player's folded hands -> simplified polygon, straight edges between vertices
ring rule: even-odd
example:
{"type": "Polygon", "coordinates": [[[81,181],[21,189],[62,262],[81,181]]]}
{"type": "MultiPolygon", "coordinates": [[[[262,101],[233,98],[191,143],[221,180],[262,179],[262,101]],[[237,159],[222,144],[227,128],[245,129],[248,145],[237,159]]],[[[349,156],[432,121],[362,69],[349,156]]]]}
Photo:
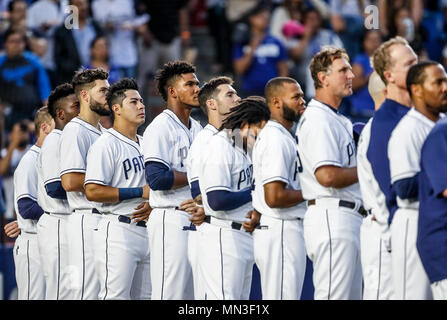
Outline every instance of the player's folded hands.
{"type": "Polygon", "coordinates": [[[148,221],[148,218],[152,210],[152,209],[150,206],[148,201],[144,201],[144,202],[140,204],[137,208],[134,208],[136,211],[132,213],[131,218],[134,222],[144,221],[148,221]]]}
{"type": "Polygon", "coordinates": [[[260,213],[255,210],[251,210],[253,211],[248,212],[246,216],[246,218],[250,219],[249,221],[245,221],[242,225],[244,229],[248,232],[253,232],[260,221],[260,213]]]}
{"type": "Polygon", "coordinates": [[[21,230],[20,229],[18,226],[18,225],[17,221],[13,221],[4,226],[5,234],[9,237],[14,238],[18,236],[19,235],[21,230]]]}

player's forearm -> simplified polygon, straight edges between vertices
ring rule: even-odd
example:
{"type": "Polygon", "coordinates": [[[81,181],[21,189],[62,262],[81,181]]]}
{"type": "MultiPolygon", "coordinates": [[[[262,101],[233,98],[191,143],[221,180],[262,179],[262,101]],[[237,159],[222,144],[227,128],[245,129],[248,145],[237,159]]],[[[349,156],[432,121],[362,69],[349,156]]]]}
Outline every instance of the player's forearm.
{"type": "Polygon", "coordinates": [[[91,201],[105,203],[115,203],[119,202],[119,189],[117,188],[90,183],[85,185],[85,193],[88,200],[91,201]]]}
{"type": "Polygon", "coordinates": [[[353,184],[358,182],[357,167],[349,168],[344,168],[332,166],[324,166],[319,168],[315,171],[315,175],[317,180],[323,187],[330,188],[336,188],[338,189],[347,187],[353,184]]]}
{"type": "Polygon", "coordinates": [[[66,192],[84,192],[84,188],[85,174],[81,173],[68,173],[63,175],[62,174],[61,179],[62,185],[66,192]]]}
{"type": "Polygon", "coordinates": [[[298,190],[282,189],[275,192],[271,192],[265,195],[266,204],[271,208],[289,208],[297,205],[303,202],[302,192],[298,190]]]}
{"type": "Polygon", "coordinates": [[[172,189],[176,189],[184,187],[188,185],[188,182],[186,173],[183,172],[173,171],[174,175],[174,182],[172,188],[172,189]]]}

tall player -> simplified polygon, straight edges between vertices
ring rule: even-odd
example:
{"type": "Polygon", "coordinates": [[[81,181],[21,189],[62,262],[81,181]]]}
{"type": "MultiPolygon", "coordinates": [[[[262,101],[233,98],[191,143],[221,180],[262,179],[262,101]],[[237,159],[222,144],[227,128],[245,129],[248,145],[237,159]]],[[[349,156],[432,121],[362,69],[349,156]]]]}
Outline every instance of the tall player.
{"type": "Polygon", "coordinates": [[[284,77],[270,79],[266,86],[265,95],[272,116],[259,135],[254,146],[253,155],[253,168],[255,183],[255,188],[252,192],[253,206],[261,215],[260,222],[263,228],[253,232],[255,262],[260,271],[263,300],[300,300],[306,265],[306,254],[303,231],[303,220],[306,209],[305,203],[300,189],[299,173],[302,169],[301,164],[297,151],[295,136],[291,131],[293,124],[298,121],[305,108],[304,94],[296,80],[284,77]]]}
{"type": "Polygon", "coordinates": [[[413,66],[409,69],[406,81],[407,87],[414,106],[401,120],[392,132],[388,147],[388,155],[390,166],[390,173],[392,188],[396,195],[398,208],[391,223],[391,240],[393,251],[392,257],[393,279],[396,294],[399,299],[422,300],[433,299],[429,280],[421,262],[416,246],[419,204],[418,199],[418,191],[421,149],[426,137],[440,118],[440,113],[447,112],[447,80],[445,70],[439,63],[432,61],[425,61],[413,66]]]}
{"type": "MultiPolygon", "coordinates": [[[[196,204],[203,208],[193,211],[190,219],[195,226],[199,226],[205,217],[202,202],[198,178],[201,166],[201,158],[207,151],[207,143],[212,136],[217,133],[222,124],[222,121],[231,108],[241,100],[233,86],[233,79],[226,77],[217,77],[210,80],[202,86],[198,95],[200,107],[204,113],[208,118],[208,124],[198,134],[191,145],[186,162],[188,181],[191,188],[191,194],[196,204]]],[[[200,258],[199,245],[200,234],[197,232],[190,232],[189,240],[189,257],[193,273],[194,283],[194,291],[195,299],[204,299],[203,282],[200,278],[200,271],[199,262],[200,258]]]]}
{"type": "Polygon", "coordinates": [[[100,216],[99,211],[95,208],[95,204],[87,200],[84,189],[87,153],[90,147],[101,134],[102,129],[98,121],[102,115],[109,115],[110,111],[106,101],[106,94],[109,88],[108,73],[100,69],[88,69],[77,72],[74,76],[72,82],[76,96],[80,104],[80,114],[71,120],[65,127],[60,138],[60,172],[62,185],[67,193],[68,202],[73,213],[69,216],[67,226],[67,236],[69,240],[69,259],[72,295],[72,300],[85,300],[98,299],[99,289],[99,284],[94,266],[94,249],[93,232],[97,227],[100,216]]]}
{"type": "Polygon", "coordinates": [[[55,127],[44,141],[37,163],[38,169],[38,201],[45,213],[40,219],[37,225],[38,239],[43,271],[46,279],[46,300],[62,300],[71,299],[70,278],[68,267],[68,239],[66,233],[67,220],[71,212],[67,199],[66,193],[62,186],[59,167],[60,156],[59,145],[61,134],[66,124],[79,114],[79,102],[70,83],[58,85],[51,93],[48,100],[48,110],[55,123],[55,127]]]}
{"type": "MultiPolygon", "coordinates": [[[[360,232],[361,257],[363,280],[363,300],[388,300],[392,298],[393,291],[391,265],[391,248],[388,228],[388,224],[382,225],[377,222],[376,216],[380,215],[380,206],[376,201],[381,197],[375,193],[379,188],[373,174],[371,165],[368,160],[366,155],[371,133],[371,125],[372,119],[370,119],[364,127],[360,136],[357,151],[357,170],[364,208],[369,211],[369,215],[363,220],[360,232]]],[[[369,92],[375,103],[376,111],[384,101],[386,93],[386,86],[375,71],[370,75],[368,87],[369,92]]]]}
{"type": "Polygon", "coordinates": [[[38,188],[37,161],[43,141],[54,127],[54,122],[48,112],[48,107],[43,107],[38,110],[34,119],[36,129],[37,141],[24,155],[14,173],[14,201],[15,211],[17,212],[18,226],[22,231],[15,242],[14,249],[14,258],[19,300],[41,300],[45,299],[45,280],[40,257],[37,236],[37,230],[36,225],[43,212],[37,201],[38,193],[38,188]]]}
{"type": "Polygon", "coordinates": [[[191,268],[188,258],[188,241],[190,221],[190,214],[178,208],[184,201],[190,199],[191,195],[186,173],[186,160],[190,146],[198,133],[202,128],[199,123],[190,117],[191,110],[198,107],[199,82],[195,74],[195,67],[184,61],[173,61],[165,64],[158,72],[156,77],[160,94],[167,103],[167,108],[151,122],[144,132],[143,141],[144,162],[146,169],[146,178],[151,190],[150,205],[153,209],[149,218],[148,227],[151,258],[152,300],[193,299],[193,280],[191,268]]]}
{"type": "Polygon", "coordinates": [[[146,225],[146,221],[132,222],[132,211],[149,197],[149,188],[145,180],[145,171],[141,147],[142,137],[137,135],[137,129],[145,120],[145,108],[135,80],[124,78],[111,86],[107,94],[107,102],[111,110],[113,128],[108,130],[90,147],[87,158],[87,166],[85,180],[85,192],[88,200],[101,203],[97,208],[101,213],[103,217],[98,225],[96,240],[97,251],[95,258],[101,288],[99,296],[101,300],[111,299],[115,300],[119,299],[132,300],[150,299],[150,288],[149,240],[146,225]]]}
{"type": "Polygon", "coordinates": [[[253,147],[256,137],[269,119],[270,112],[264,98],[258,97],[244,99],[236,106],[232,108],[222,124],[221,131],[210,138],[207,147],[207,152],[203,155],[201,167],[199,174],[199,184],[206,216],[205,223],[201,225],[200,230],[202,236],[200,244],[202,274],[205,288],[206,298],[213,300],[245,300],[249,298],[254,261],[253,240],[251,233],[259,221],[259,213],[253,210],[251,192],[253,177],[253,167],[249,158],[249,152],[253,147]]]}
{"type": "Polygon", "coordinates": [[[315,288],[315,299],[332,299],[336,300],[347,299],[361,299],[362,279],[360,256],[360,226],[366,211],[363,207],[358,182],[356,163],[356,150],[351,121],[339,113],[338,109],[343,98],[352,94],[352,81],[354,77],[348,56],[344,49],[328,48],[321,50],[313,59],[310,67],[316,90],[315,98],[309,102],[305,112],[299,121],[297,130],[299,155],[302,161],[303,171],[300,177],[303,196],[307,201],[307,209],[304,221],[304,234],[307,252],[314,266],[313,281],[315,288]]]}

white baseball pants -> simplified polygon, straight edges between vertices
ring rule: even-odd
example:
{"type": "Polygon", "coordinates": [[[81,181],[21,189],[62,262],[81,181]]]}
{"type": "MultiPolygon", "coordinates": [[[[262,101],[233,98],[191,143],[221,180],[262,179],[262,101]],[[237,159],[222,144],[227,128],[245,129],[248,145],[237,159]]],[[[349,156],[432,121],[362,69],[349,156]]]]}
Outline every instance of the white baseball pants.
{"type": "Polygon", "coordinates": [[[313,282],[315,290],[314,296],[315,300],[360,300],[362,296],[362,274],[360,256],[360,228],[363,217],[357,212],[351,209],[338,206],[339,199],[317,199],[317,203],[308,207],[303,223],[304,229],[304,236],[307,254],[313,263],[313,282]]]}
{"type": "Polygon", "coordinates": [[[37,234],[26,233],[22,231],[15,241],[13,258],[14,256],[16,282],[18,290],[18,300],[45,300],[45,280],[41,265],[39,250],[37,240],[37,234]]]}
{"type": "Polygon", "coordinates": [[[447,300],[447,279],[443,279],[443,280],[435,282],[431,284],[431,288],[433,295],[434,300],[447,300]]]}
{"type": "Polygon", "coordinates": [[[203,285],[203,281],[201,277],[201,269],[199,263],[200,259],[199,258],[200,252],[199,245],[202,240],[202,235],[200,229],[203,224],[203,222],[201,226],[196,226],[196,231],[189,231],[188,242],[188,257],[191,267],[193,276],[194,294],[194,300],[205,300],[205,295],[203,285]]]}
{"type": "Polygon", "coordinates": [[[37,224],[37,236],[41,260],[42,267],[46,282],[46,300],[65,300],[72,299],[72,293],[70,289],[70,277],[68,267],[68,241],[66,231],[69,215],[65,214],[55,214],[51,213],[42,215],[37,224]]]}
{"type": "Polygon", "coordinates": [[[148,225],[149,242],[151,255],[150,269],[152,288],[152,300],[190,300],[194,299],[194,293],[192,269],[188,257],[188,248],[189,230],[183,230],[183,227],[190,227],[189,215],[185,212],[171,208],[154,208],[149,216],[148,225]]]}
{"type": "Polygon", "coordinates": [[[257,229],[253,232],[254,252],[255,262],[260,272],[260,276],[262,292],[262,298],[265,300],[300,300],[305,275],[306,263],[306,253],[304,239],[303,223],[302,220],[282,220],[263,215],[262,214],[260,222],[262,229],[257,229]]]}
{"type": "Polygon", "coordinates": [[[213,219],[216,224],[204,223],[199,227],[202,234],[202,240],[200,243],[200,263],[202,271],[206,300],[248,300],[250,294],[254,261],[254,252],[252,235],[244,230],[235,230],[228,226],[228,221],[213,219]]]}
{"type": "Polygon", "coordinates": [[[399,208],[395,213],[391,225],[392,262],[392,274],[395,298],[399,300],[429,300],[433,299],[429,280],[421,261],[416,247],[418,219],[418,210],[405,209],[399,208]]]}
{"type": "Polygon", "coordinates": [[[95,263],[100,285],[99,300],[150,300],[151,296],[151,280],[150,276],[149,243],[147,229],[142,226],[138,226],[133,222],[129,224],[118,221],[118,215],[107,214],[103,216],[98,225],[95,238],[96,243],[95,248],[95,263]]]}
{"type": "Polygon", "coordinates": [[[360,231],[361,257],[364,289],[363,290],[363,300],[389,300],[393,298],[392,270],[390,240],[390,232],[389,228],[383,229],[377,222],[372,220],[372,215],[363,219],[360,231]]]}
{"type": "Polygon", "coordinates": [[[72,295],[73,300],[97,300],[100,288],[99,282],[95,268],[94,258],[95,252],[94,230],[96,230],[102,215],[94,213],[90,210],[77,210],[68,217],[67,232],[69,255],[69,270],[72,295]]]}

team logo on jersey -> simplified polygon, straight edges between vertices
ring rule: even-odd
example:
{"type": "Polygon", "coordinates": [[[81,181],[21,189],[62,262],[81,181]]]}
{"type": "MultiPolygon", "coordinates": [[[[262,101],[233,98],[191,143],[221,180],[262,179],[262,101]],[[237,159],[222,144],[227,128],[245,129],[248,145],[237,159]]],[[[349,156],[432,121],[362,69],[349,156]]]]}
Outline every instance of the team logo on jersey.
{"type": "Polygon", "coordinates": [[[253,165],[250,165],[249,167],[245,169],[240,171],[239,175],[238,186],[238,190],[241,190],[241,188],[250,187],[252,186],[253,170],[253,165]]]}
{"type": "Polygon", "coordinates": [[[131,159],[127,159],[123,161],[123,168],[126,180],[130,179],[129,178],[129,172],[133,169],[135,174],[139,172],[144,171],[144,164],[143,157],[144,156],[140,155],[137,157],[135,157],[131,159]]]}

